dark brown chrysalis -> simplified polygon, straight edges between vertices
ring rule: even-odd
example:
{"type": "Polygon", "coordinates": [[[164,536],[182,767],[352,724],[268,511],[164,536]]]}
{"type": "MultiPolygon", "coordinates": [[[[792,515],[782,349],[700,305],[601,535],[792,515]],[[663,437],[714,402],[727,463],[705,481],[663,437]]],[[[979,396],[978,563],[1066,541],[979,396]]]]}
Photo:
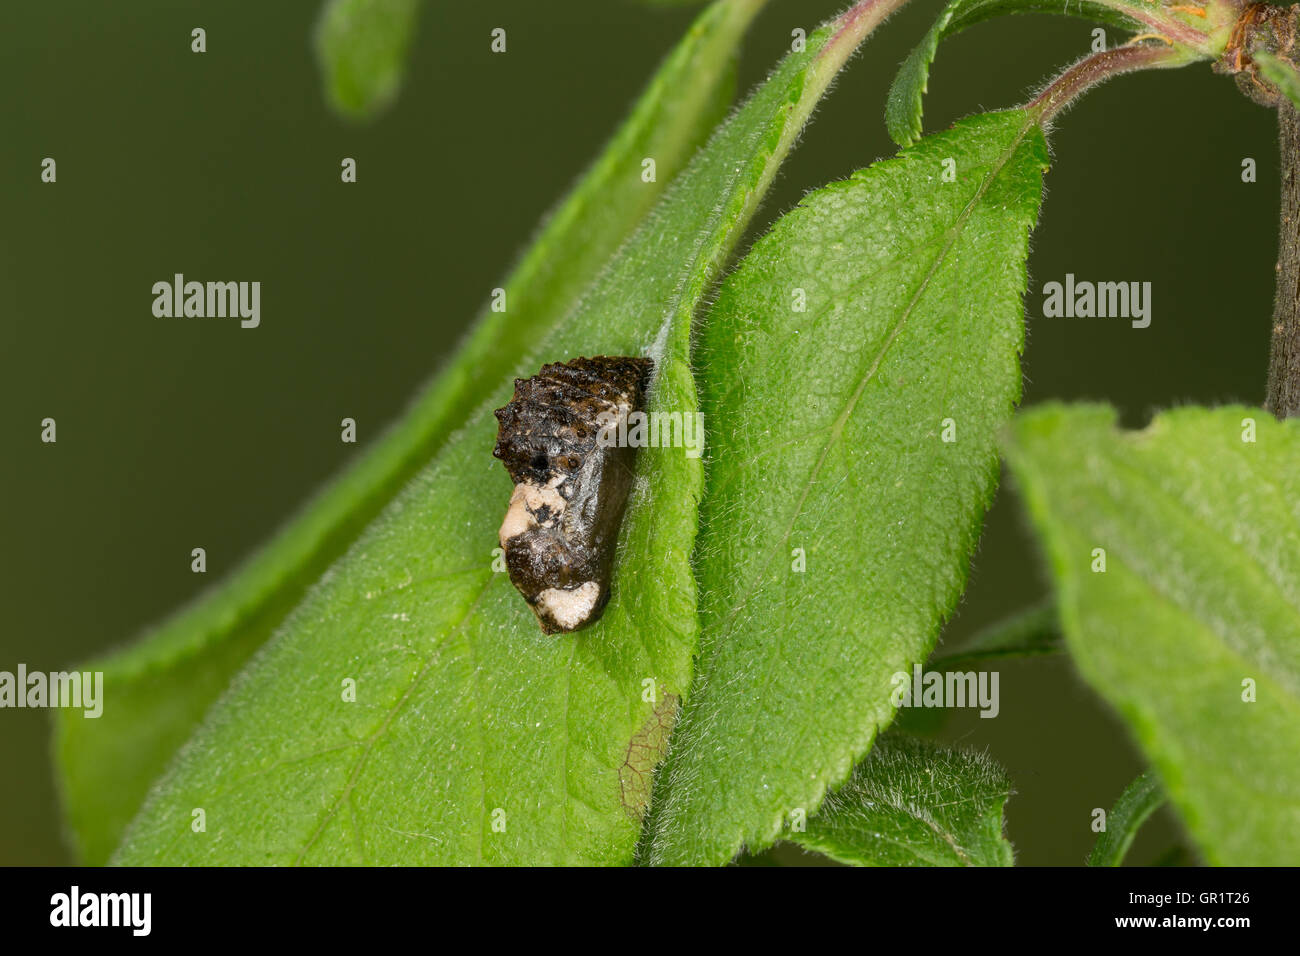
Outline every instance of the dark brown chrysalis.
{"type": "Polygon", "coordinates": [[[545,365],[533,378],[516,379],[513,400],[495,412],[500,425],[494,456],[502,460],[515,486],[499,536],[511,582],[531,606],[545,634],[574,631],[598,619],[608,600],[618,533],[632,484],[635,447],[621,447],[611,438],[625,429],[629,414],[641,410],[654,362],[645,358],[598,356],[545,365]]]}

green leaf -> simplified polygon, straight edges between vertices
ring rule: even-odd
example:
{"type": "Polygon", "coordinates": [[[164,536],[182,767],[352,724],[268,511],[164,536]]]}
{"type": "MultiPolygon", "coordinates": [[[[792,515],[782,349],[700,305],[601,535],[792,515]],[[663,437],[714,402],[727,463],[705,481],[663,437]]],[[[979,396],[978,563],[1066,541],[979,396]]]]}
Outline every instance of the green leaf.
{"type": "Polygon", "coordinates": [[[979,22],[1010,14],[1037,13],[1070,15],[1124,29],[1137,29],[1140,23],[1117,8],[1128,5],[1121,0],[1108,4],[1086,0],[1066,1],[1063,6],[1058,0],[950,0],[925,37],[911,52],[899,69],[889,91],[886,108],[886,125],[892,139],[901,146],[911,145],[921,138],[924,94],[928,91],[929,72],[941,41],[979,22]]]}
{"type": "Polygon", "coordinates": [[[358,461],[323,490],[265,546],[226,580],[124,651],[86,667],[105,672],[105,694],[110,703],[99,720],[86,721],[63,710],[56,715],[56,750],[65,810],[82,859],[90,864],[106,861],[150,787],[234,675],[300,601],[305,593],[468,416],[481,406],[557,324],[652,207],[724,113],[734,88],[736,44],[764,0],[725,0],[704,11],[655,76],[625,122],[579,184],[558,207],[506,283],[506,313],[485,311],[448,366],[422,391],[405,415],[358,461]],[[658,158],[658,183],[643,183],[640,163],[646,155],[658,158]]]}
{"type": "Polygon", "coordinates": [[[327,0],[317,24],[314,43],[329,102],[339,113],[354,119],[369,118],[389,105],[399,91],[406,66],[420,0],[327,0]]]}
{"type": "MultiPolygon", "coordinates": [[[[602,620],[575,636],[545,637],[504,575],[491,572],[496,533],[510,493],[510,481],[490,453],[496,428],[490,409],[511,395],[507,379],[309,594],[206,719],[135,819],[116,858],[120,863],[627,863],[632,857],[653,770],[689,680],[697,627],[690,561],[702,475],[699,461],[681,448],[644,448],[638,455],[637,482],[620,537],[620,569],[602,620]],[[355,680],[357,702],[340,701],[342,681],[355,680]],[[205,809],[206,832],[191,831],[192,809],[205,809]]],[[[567,318],[516,371],[530,373],[540,362],[585,354],[651,354],[658,370],[648,410],[692,413],[696,404],[688,353],[691,317],[829,81],[887,8],[875,2],[854,8],[811,36],[806,52],[792,55],[717,134],[567,318]]]]}
{"type": "Polygon", "coordinates": [[[1179,409],[1161,414],[1143,432],[1117,432],[1113,409],[1052,404],[1018,418],[1006,451],[1051,560],[1067,643],[1083,676],[1125,719],[1208,862],[1235,865],[1291,865],[1300,858],[1300,610],[1300,419],[1278,424],[1261,408],[1179,409]]]}
{"type": "Polygon", "coordinates": [[[1006,773],[985,755],[948,749],[892,733],[882,736],[866,759],[856,767],[846,783],[827,797],[820,810],[807,824],[806,832],[788,832],[788,840],[844,863],[863,866],[1011,866],[1014,850],[1003,834],[1003,809],[1012,789],[1006,773]]]}
{"type": "Polygon", "coordinates": [[[1165,798],[1157,777],[1148,770],[1137,777],[1123,792],[1106,818],[1106,829],[1100,834],[1088,861],[1089,866],[1120,866],[1143,823],[1164,803],[1165,798]]]}
{"type": "Polygon", "coordinates": [[[1261,50],[1252,53],[1252,58],[1258,65],[1264,77],[1275,85],[1283,95],[1287,97],[1294,106],[1300,109],[1300,71],[1294,63],[1266,51],[1261,50]]]}
{"type": "Polygon", "coordinates": [[[894,714],[891,676],[926,658],[963,588],[969,559],[998,475],[995,437],[1019,398],[1027,237],[1036,216],[1048,157],[1045,140],[1030,114],[1012,111],[980,116],[809,196],[762,239],[723,286],[701,336],[702,402],[710,429],[710,461],[697,557],[703,631],[697,678],[661,778],[646,859],[658,863],[726,863],[745,844],[752,852],[772,843],[793,808],[816,809],[827,789],[841,783],[894,714]],[[944,182],[945,160],[955,161],[956,181],[944,182]],[[954,420],[956,441],[944,441],[945,420],[954,420]]]}

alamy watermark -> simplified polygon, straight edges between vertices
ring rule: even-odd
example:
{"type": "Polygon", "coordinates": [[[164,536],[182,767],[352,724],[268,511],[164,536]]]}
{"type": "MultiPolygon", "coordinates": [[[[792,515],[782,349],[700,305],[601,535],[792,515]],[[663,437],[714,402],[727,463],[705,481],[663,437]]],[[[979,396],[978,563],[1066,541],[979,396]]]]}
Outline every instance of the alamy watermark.
{"type": "Polygon", "coordinates": [[[980,708],[980,718],[995,718],[1000,711],[999,690],[999,672],[923,671],[921,664],[916,663],[911,674],[900,671],[891,676],[892,691],[891,700],[895,707],[958,708],[980,708]]]}
{"type": "Polygon", "coordinates": [[[243,281],[213,282],[185,281],[184,274],[176,273],[171,282],[162,280],[153,284],[153,316],[163,318],[213,318],[238,317],[242,328],[256,328],[260,323],[260,281],[243,281]]]}
{"type": "Polygon", "coordinates": [[[1151,322],[1152,282],[1106,282],[1076,281],[1073,273],[1067,273],[1064,283],[1054,281],[1045,283],[1042,290],[1044,296],[1043,316],[1049,318],[1129,318],[1133,328],[1147,328],[1151,322]]]}
{"type": "Polygon", "coordinates": [[[148,936],[151,931],[151,892],[105,893],[82,892],[78,885],[71,885],[69,893],[57,893],[51,896],[50,925],[54,927],[129,927],[135,936],[148,936]]]}
{"type": "Polygon", "coordinates": [[[684,448],[688,458],[698,458],[702,453],[704,439],[703,412],[656,411],[649,413],[634,410],[625,417],[606,412],[596,416],[600,426],[597,436],[597,446],[602,447],[621,447],[684,448]]]}
{"type": "Polygon", "coordinates": [[[82,708],[86,718],[99,718],[103,710],[103,672],[56,672],[28,671],[25,664],[19,663],[16,672],[0,671],[0,708],[82,708]]]}

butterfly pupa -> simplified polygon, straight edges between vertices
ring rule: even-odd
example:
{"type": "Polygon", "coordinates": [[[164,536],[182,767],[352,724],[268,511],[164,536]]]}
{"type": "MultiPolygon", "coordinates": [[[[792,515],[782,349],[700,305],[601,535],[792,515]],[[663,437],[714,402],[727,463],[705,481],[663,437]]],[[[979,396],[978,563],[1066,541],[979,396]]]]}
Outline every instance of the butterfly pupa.
{"type": "Polygon", "coordinates": [[[513,399],[495,412],[500,427],[493,455],[502,461],[515,486],[498,535],[510,580],[535,613],[544,634],[574,631],[597,620],[608,602],[619,530],[633,484],[635,449],[611,439],[621,431],[625,434],[628,416],[642,409],[654,362],[646,358],[598,356],[545,365],[533,378],[516,379],[513,399]]]}

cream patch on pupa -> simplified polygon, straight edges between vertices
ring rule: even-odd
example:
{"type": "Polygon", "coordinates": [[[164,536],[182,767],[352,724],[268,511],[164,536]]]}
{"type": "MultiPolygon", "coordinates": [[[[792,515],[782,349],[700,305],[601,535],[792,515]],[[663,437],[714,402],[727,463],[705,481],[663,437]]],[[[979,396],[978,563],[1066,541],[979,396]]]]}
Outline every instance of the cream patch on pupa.
{"type": "Polygon", "coordinates": [[[587,581],[577,588],[570,590],[551,588],[544,590],[538,595],[537,608],[539,614],[546,612],[561,628],[572,629],[588,619],[600,599],[600,585],[594,581],[587,581]]]}
{"type": "Polygon", "coordinates": [[[567,503],[557,490],[565,477],[556,475],[546,486],[529,483],[521,483],[514,486],[508,509],[499,531],[499,541],[503,549],[509,540],[538,526],[535,513],[545,507],[549,507],[554,515],[554,520],[558,520],[564,513],[567,503]]]}

